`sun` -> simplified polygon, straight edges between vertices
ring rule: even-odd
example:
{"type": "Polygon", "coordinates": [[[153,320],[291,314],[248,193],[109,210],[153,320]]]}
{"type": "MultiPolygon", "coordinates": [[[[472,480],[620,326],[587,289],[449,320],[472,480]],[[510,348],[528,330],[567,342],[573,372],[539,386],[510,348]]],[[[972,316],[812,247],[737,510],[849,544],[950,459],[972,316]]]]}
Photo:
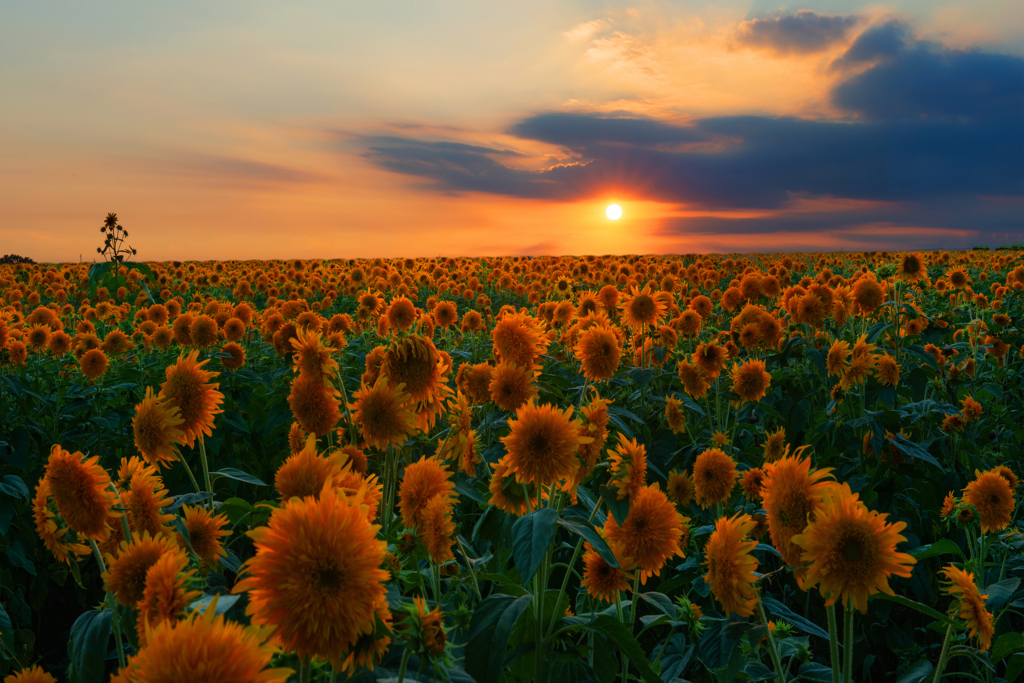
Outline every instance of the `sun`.
{"type": "Polygon", "coordinates": [[[622,215],[622,207],[616,204],[612,204],[607,207],[606,212],[606,216],[611,220],[618,220],[622,215]]]}

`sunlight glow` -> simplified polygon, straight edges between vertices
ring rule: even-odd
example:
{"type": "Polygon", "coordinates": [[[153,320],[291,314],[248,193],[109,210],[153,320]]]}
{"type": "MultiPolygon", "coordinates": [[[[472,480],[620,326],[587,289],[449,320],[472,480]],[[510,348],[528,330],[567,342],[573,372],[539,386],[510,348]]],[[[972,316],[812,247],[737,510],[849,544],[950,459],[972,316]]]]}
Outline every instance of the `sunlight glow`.
{"type": "Polygon", "coordinates": [[[612,204],[607,207],[606,212],[606,216],[611,220],[618,220],[622,215],[622,208],[616,204],[612,204]]]}

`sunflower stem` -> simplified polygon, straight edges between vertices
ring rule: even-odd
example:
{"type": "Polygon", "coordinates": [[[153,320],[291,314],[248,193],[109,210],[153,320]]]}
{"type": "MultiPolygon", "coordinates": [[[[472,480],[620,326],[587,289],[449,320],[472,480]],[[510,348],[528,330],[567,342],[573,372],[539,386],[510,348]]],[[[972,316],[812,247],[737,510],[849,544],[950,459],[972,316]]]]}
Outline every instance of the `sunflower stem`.
{"type": "MultiPolygon", "coordinates": [[[[132,536],[126,515],[122,514],[120,518],[125,541],[131,544],[132,536]]],[[[115,485],[111,482],[110,488],[115,494],[118,500],[118,506],[124,509],[124,507],[120,494],[115,485]]]]}
{"type": "Polygon", "coordinates": [[[189,466],[188,465],[186,460],[182,457],[178,459],[182,464],[186,471],[197,493],[201,493],[203,492],[189,466]]]}
{"type": "Polygon", "coordinates": [[[300,662],[299,683],[311,683],[311,670],[310,659],[307,657],[300,662]]]}
{"type": "Polygon", "coordinates": [[[840,683],[840,665],[838,645],[837,623],[835,611],[835,603],[826,608],[828,619],[830,643],[830,651],[833,683],[840,683]]]}
{"type": "Polygon", "coordinates": [[[465,547],[461,539],[461,537],[457,536],[456,541],[469,569],[475,591],[479,599],[482,600],[482,594],[480,590],[474,566],[470,557],[466,551],[465,547]]]}
{"type": "Polygon", "coordinates": [[[400,666],[397,677],[397,683],[403,683],[406,670],[411,652],[410,648],[406,648],[401,661],[400,666]]]}
{"type": "Polygon", "coordinates": [[[933,679],[933,683],[938,683],[942,676],[944,669],[953,627],[952,622],[947,628],[942,647],[939,660],[935,670],[935,675],[933,679]]]}
{"type": "Polygon", "coordinates": [[[843,654],[844,658],[843,675],[843,683],[852,683],[853,653],[853,605],[849,604],[844,607],[844,643],[843,654]]]}
{"type": "MultiPolygon", "coordinates": [[[[209,469],[204,440],[202,436],[200,436],[199,441],[200,452],[204,475],[204,479],[207,492],[213,494],[213,489],[209,469]]],[[[211,494],[208,505],[212,510],[213,503],[211,494]]]]}
{"type": "Polygon", "coordinates": [[[774,638],[772,633],[759,595],[757,597],[757,608],[760,619],[766,630],[766,637],[768,644],[769,654],[772,661],[778,683],[785,683],[785,676],[781,661],[774,638]]]}
{"type": "MultiPolygon", "coordinates": [[[[570,576],[582,550],[584,539],[581,537],[578,541],[572,559],[567,568],[557,599],[560,600],[565,593],[570,576]]],[[[550,637],[559,619],[559,615],[554,614],[545,638],[546,641],[550,637]]],[[[588,519],[588,523],[592,523],[600,506],[600,498],[592,510],[588,519]]],[[[476,581],[475,574],[473,574],[474,584],[476,581]]],[[[479,589],[477,589],[478,594],[479,596],[479,589]]]]}
{"type": "MultiPolygon", "coordinates": [[[[615,596],[615,604],[619,621],[624,625],[625,621],[621,601],[621,591],[617,590],[615,596]]],[[[622,651],[622,667],[623,671],[622,676],[622,680],[624,683],[628,680],[627,676],[628,670],[628,656],[622,651]]]]}
{"type": "MultiPolygon", "coordinates": [[[[108,607],[112,612],[111,626],[114,633],[115,643],[118,656],[119,668],[123,669],[126,665],[126,660],[123,647],[120,624],[120,616],[117,610],[117,604],[112,593],[108,591],[107,593],[106,600],[108,607]]],[[[95,539],[88,539],[100,568],[101,575],[106,573],[106,566],[95,539]]]]}

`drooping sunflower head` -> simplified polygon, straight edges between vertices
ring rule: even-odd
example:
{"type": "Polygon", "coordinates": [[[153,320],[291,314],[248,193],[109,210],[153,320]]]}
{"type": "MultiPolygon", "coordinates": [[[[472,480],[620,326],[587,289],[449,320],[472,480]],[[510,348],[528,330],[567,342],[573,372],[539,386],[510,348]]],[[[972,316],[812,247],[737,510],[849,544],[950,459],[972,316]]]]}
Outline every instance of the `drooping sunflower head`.
{"type": "Polygon", "coordinates": [[[441,379],[441,358],[433,342],[416,334],[400,339],[393,339],[384,357],[380,370],[382,374],[387,376],[391,385],[401,384],[414,402],[428,402],[436,397],[441,379]]]}
{"type": "Polygon", "coordinates": [[[416,432],[416,416],[410,404],[410,398],[401,385],[391,387],[386,376],[380,375],[372,387],[365,384],[353,395],[354,403],[349,406],[353,411],[353,419],[360,427],[363,437],[367,444],[384,450],[392,445],[399,445],[416,432]]]}
{"type": "Polygon", "coordinates": [[[621,357],[621,349],[618,338],[610,328],[603,326],[596,325],[582,333],[574,350],[581,363],[584,376],[591,381],[597,381],[609,379],[613,376],[618,368],[621,357]]]}
{"type": "Polygon", "coordinates": [[[451,479],[453,472],[447,469],[436,459],[423,456],[420,460],[407,466],[405,469],[399,491],[399,506],[405,526],[411,529],[420,526],[423,522],[423,512],[429,502],[437,495],[449,499],[455,486],[451,479]]]}
{"type": "Polygon", "coordinates": [[[610,470],[610,476],[609,485],[616,487],[618,500],[633,499],[642,488],[646,486],[647,457],[645,447],[633,439],[620,435],[617,446],[609,452],[610,470]]]}
{"type": "Polygon", "coordinates": [[[308,434],[324,435],[331,431],[340,418],[339,403],[336,390],[329,384],[325,384],[321,379],[311,375],[299,374],[292,382],[288,400],[289,405],[296,420],[308,434]]]}
{"type": "Polygon", "coordinates": [[[147,387],[145,397],[141,403],[135,406],[136,414],[132,422],[135,438],[135,445],[147,463],[161,467],[178,459],[180,455],[178,446],[184,443],[184,433],[180,427],[183,423],[179,409],[153,393],[152,387],[147,387]]]}
{"type": "Polygon", "coordinates": [[[299,327],[296,332],[296,336],[289,340],[294,350],[292,358],[294,370],[325,384],[331,381],[339,367],[333,356],[334,349],[325,345],[321,333],[315,330],[308,330],[303,327],[299,327]]]}
{"type": "Polygon", "coordinates": [[[823,496],[832,484],[828,479],[832,468],[812,469],[809,457],[801,457],[801,448],[795,454],[764,465],[766,475],[763,487],[762,504],[767,513],[772,543],[789,566],[799,567],[802,563],[800,559],[801,549],[791,541],[792,537],[802,532],[812,518],[823,506],[823,496]]]}
{"type": "Polygon", "coordinates": [[[675,434],[685,433],[686,429],[686,419],[682,407],[682,402],[673,396],[666,396],[666,408],[665,413],[666,421],[671,431],[675,434]]]}
{"type": "Polygon", "coordinates": [[[541,322],[525,313],[506,314],[496,323],[492,331],[493,351],[496,360],[502,363],[507,362],[525,368],[532,368],[538,358],[547,348],[549,340],[542,330],[541,322]]]}
{"type": "Polygon", "coordinates": [[[763,447],[764,462],[771,462],[780,459],[787,450],[785,428],[781,426],[775,431],[767,434],[767,437],[763,447]]]}
{"type": "Polygon", "coordinates": [[[109,532],[108,523],[121,515],[112,509],[116,502],[116,495],[111,488],[110,476],[99,464],[99,456],[86,459],[81,452],[69,453],[58,445],[54,445],[51,450],[45,476],[61,517],[71,529],[93,540],[104,540],[109,532]]]}
{"type": "Polygon", "coordinates": [[[694,489],[692,480],[688,474],[684,471],[672,470],[669,474],[666,487],[666,492],[669,498],[677,505],[685,509],[689,508],[694,496],[694,489]]]}
{"type": "Polygon", "coordinates": [[[1010,486],[1010,482],[994,469],[984,472],[976,471],[976,479],[968,484],[963,493],[963,501],[968,505],[974,506],[977,510],[983,534],[1004,529],[1009,525],[1016,503],[1014,492],[1010,486]]]}
{"type": "Polygon", "coordinates": [[[733,612],[744,617],[751,616],[757,603],[755,570],[759,564],[751,553],[758,543],[748,538],[757,524],[748,514],[738,513],[731,518],[719,517],[705,548],[705,561],[708,571],[704,578],[709,585],[715,598],[722,606],[722,611],[727,614],[733,612]]]}
{"type": "Polygon", "coordinates": [[[105,590],[113,592],[118,602],[124,606],[134,607],[143,597],[148,571],[163,554],[177,550],[174,540],[170,536],[164,535],[153,537],[147,531],[134,535],[131,543],[122,542],[115,557],[108,562],[108,571],[103,576],[105,590]]]}
{"type": "Polygon", "coordinates": [[[708,380],[716,379],[721,373],[728,357],[728,353],[726,349],[714,341],[699,344],[692,355],[691,359],[694,366],[699,369],[708,380]]]}

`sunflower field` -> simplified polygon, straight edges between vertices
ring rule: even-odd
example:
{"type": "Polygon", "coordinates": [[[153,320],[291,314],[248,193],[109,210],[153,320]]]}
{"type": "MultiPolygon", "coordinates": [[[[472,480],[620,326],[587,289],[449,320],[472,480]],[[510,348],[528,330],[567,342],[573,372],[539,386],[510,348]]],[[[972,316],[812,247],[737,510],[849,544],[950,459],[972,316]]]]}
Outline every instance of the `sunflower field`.
{"type": "Polygon", "coordinates": [[[1024,547],[1019,498],[1024,450],[1024,251],[963,252],[406,259],[0,265],[0,675],[6,683],[207,683],[310,681],[594,682],[753,681],[1024,681],[1024,547]]]}

